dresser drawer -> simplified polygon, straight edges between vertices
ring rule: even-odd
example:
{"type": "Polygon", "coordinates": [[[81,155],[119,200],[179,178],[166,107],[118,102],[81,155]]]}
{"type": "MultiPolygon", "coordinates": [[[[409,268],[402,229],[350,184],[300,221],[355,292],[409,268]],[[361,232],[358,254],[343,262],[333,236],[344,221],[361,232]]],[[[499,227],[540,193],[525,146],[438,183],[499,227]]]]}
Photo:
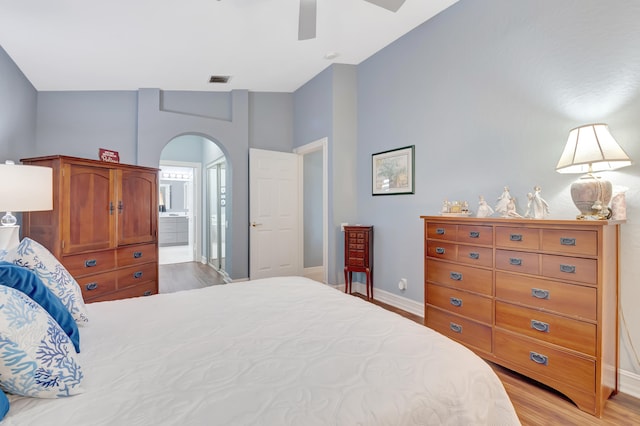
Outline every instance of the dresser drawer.
{"type": "Polygon", "coordinates": [[[500,271],[496,271],[496,298],[503,300],[526,305],[531,307],[559,313],[573,317],[582,318],[595,321],[597,317],[596,311],[597,301],[597,288],[557,282],[534,277],[521,276],[500,271]]]}
{"type": "Polygon", "coordinates": [[[597,231],[559,230],[544,229],[542,232],[542,249],[545,251],[562,253],[563,254],[573,254],[595,256],[598,254],[597,238],[597,231]]]}
{"type": "Polygon", "coordinates": [[[62,262],[71,275],[75,277],[111,270],[115,268],[116,264],[114,250],[108,250],[106,251],[87,253],[77,255],[65,256],[63,257],[62,262]]]}
{"type": "Polygon", "coordinates": [[[448,224],[440,223],[427,223],[427,238],[454,241],[456,241],[457,235],[457,225],[448,224]]]}
{"type": "Polygon", "coordinates": [[[156,282],[147,282],[139,285],[133,286],[125,289],[102,295],[92,300],[92,302],[107,301],[114,300],[137,297],[145,296],[149,296],[158,293],[156,282]]]}
{"type": "Polygon", "coordinates": [[[595,388],[595,361],[591,359],[563,351],[527,338],[504,332],[497,329],[494,332],[494,354],[498,357],[534,373],[531,377],[535,379],[540,376],[568,384],[572,387],[587,392],[593,392],[595,388]]]}
{"type": "Polygon", "coordinates": [[[429,304],[454,313],[489,324],[492,324],[492,300],[489,298],[447,287],[444,287],[432,284],[427,284],[426,288],[427,300],[429,304]]]}
{"type": "Polygon", "coordinates": [[[90,302],[94,299],[106,293],[112,292],[116,290],[117,274],[116,270],[108,272],[85,276],[77,279],[77,281],[81,289],[83,298],[86,302],[90,302]]]}
{"type": "Polygon", "coordinates": [[[118,281],[117,288],[121,289],[147,281],[156,281],[157,277],[156,263],[150,263],[148,264],[138,265],[121,269],[117,271],[118,281]]]}
{"type": "Polygon", "coordinates": [[[488,226],[459,225],[457,231],[457,235],[456,240],[460,242],[483,245],[493,245],[493,234],[492,227],[488,226]]]}
{"type": "Polygon", "coordinates": [[[577,281],[595,285],[597,282],[597,260],[553,255],[542,255],[542,274],[546,277],[555,278],[565,280],[577,281]]]}
{"type": "Polygon", "coordinates": [[[513,227],[496,227],[495,234],[496,232],[496,247],[517,249],[538,250],[540,247],[540,231],[536,229],[513,227]]]}
{"type": "Polygon", "coordinates": [[[455,261],[457,258],[458,248],[457,244],[439,241],[427,240],[427,256],[442,259],[455,261]]]}
{"type": "Polygon", "coordinates": [[[361,230],[349,230],[351,231],[347,231],[347,237],[351,244],[351,242],[364,244],[368,235],[367,231],[361,230]]]}
{"type": "Polygon", "coordinates": [[[497,301],[495,325],[524,335],[590,355],[595,357],[596,333],[596,324],[559,316],[551,313],[547,313],[531,309],[497,301]]]}
{"type": "Polygon", "coordinates": [[[429,259],[427,259],[427,281],[437,283],[443,284],[460,289],[488,295],[493,295],[493,283],[492,281],[493,275],[491,270],[482,269],[429,259]]]}
{"type": "Polygon", "coordinates": [[[117,249],[116,254],[116,261],[118,266],[126,266],[150,262],[157,260],[157,250],[155,244],[148,244],[146,245],[128,246],[117,249]]]}
{"type": "Polygon", "coordinates": [[[505,250],[496,250],[496,258],[495,265],[496,269],[515,272],[538,275],[540,274],[540,254],[505,250]]]}
{"type": "Polygon", "coordinates": [[[427,305],[426,310],[426,325],[446,336],[465,344],[479,349],[487,353],[491,353],[491,327],[445,312],[427,305]]]}
{"type": "Polygon", "coordinates": [[[457,253],[457,261],[471,265],[489,267],[493,267],[493,249],[486,247],[482,247],[459,245],[457,253]]]}

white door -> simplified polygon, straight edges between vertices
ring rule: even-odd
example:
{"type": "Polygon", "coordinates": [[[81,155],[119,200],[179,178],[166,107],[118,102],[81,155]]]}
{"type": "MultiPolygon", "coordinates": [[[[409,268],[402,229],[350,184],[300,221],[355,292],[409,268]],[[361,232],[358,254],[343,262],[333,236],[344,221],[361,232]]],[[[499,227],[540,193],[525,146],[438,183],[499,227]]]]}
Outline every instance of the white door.
{"type": "Polygon", "coordinates": [[[299,204],[299,163],[297,154],[253,149],[249,151],[250,193],[250,278],[255,279],[278,276],[300,275],[300,256],[301,250],[299,246],[300,221],[299,204]]]}

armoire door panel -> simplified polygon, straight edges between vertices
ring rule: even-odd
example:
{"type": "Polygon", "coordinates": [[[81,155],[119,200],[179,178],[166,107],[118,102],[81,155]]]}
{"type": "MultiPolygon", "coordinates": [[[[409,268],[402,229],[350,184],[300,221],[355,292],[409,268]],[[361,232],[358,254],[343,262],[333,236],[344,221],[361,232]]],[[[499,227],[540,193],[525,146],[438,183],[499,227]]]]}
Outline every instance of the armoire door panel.
{"type": "Polygon", "coordinates": [[[157,174],[143,171],[121,170],[118,174],[118,195],[117,200],[118,222],[118,246],[138,243],[151,242],[156,239],[157,219],[157,174]]]}
{"type": "Polygon", "coordinates": [[[115,224],[115,212],[111,203],[114,189],[112,182],[114,172],[108,168],[89,167],[72,163],[64,165],[63,174],[63,191],[68,194],[63,203],[63,254],[69,254],[91,250],[97,250],[115,247],[115,242],[112,231],[115,224]],[[78,224],[92,224],[89,226],[78,226],[78,224]]]}

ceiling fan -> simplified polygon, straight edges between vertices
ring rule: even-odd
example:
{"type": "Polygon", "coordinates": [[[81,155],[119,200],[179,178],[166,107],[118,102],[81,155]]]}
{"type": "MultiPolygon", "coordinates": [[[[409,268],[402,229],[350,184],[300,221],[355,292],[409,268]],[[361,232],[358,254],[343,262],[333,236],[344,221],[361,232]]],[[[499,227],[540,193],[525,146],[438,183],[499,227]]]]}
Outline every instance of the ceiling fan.
{"type": "MultiPolygon", "coordinates": [[[[300,0],[299,29],[298,40],[304,40],[316,38],[316,6],[317,0],[300,0]]],[[[403,4],[406,0],[363,0],[393,12],[396,12],[403,4]]]]}

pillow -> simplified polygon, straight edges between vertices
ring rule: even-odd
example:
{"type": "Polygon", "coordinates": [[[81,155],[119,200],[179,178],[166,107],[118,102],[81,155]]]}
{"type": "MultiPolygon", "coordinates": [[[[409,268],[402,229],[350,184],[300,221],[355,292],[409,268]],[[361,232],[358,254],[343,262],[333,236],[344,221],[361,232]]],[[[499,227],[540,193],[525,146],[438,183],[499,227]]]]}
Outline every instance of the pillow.
{"type": "Polygon", "coordinates": [[[74,345],[76,352],[80,352],[79,339],[79,330],[73,318],[70,313],[62,303],[42,282],[35,273],[23,267],[2,261],[0,261],[0,285],[8,286],[20,291],[44,308],[65,332],[71,340],[74,345]]]}
{"type": "Polygon", "coordinates": [[[4,393],[0,391],[0,421],[3,421],[2,420],[9,410],[9,401],[7,397],[4,393]]]}
{"type": "Polygon", "coordinates": [[[50,315],[39,305],[21,292],[10,287],[0,286],[0,388],[9,393],[30,397],[53,398],[69,396],[82,392],[80,384],[84,376],[76,354],[69,338],[50,315]]]}
{"type": "Polygon", "coordinates": [[[35,272],[42,281],[61,301],[71,314],[78,325],[86,325],[89,320],[80,287],[76,281],[56,258],[43,246],[34,240],[25,237],[18,246],[9,250],[5,257],[0,259],[25,267],[35,272]]]}

